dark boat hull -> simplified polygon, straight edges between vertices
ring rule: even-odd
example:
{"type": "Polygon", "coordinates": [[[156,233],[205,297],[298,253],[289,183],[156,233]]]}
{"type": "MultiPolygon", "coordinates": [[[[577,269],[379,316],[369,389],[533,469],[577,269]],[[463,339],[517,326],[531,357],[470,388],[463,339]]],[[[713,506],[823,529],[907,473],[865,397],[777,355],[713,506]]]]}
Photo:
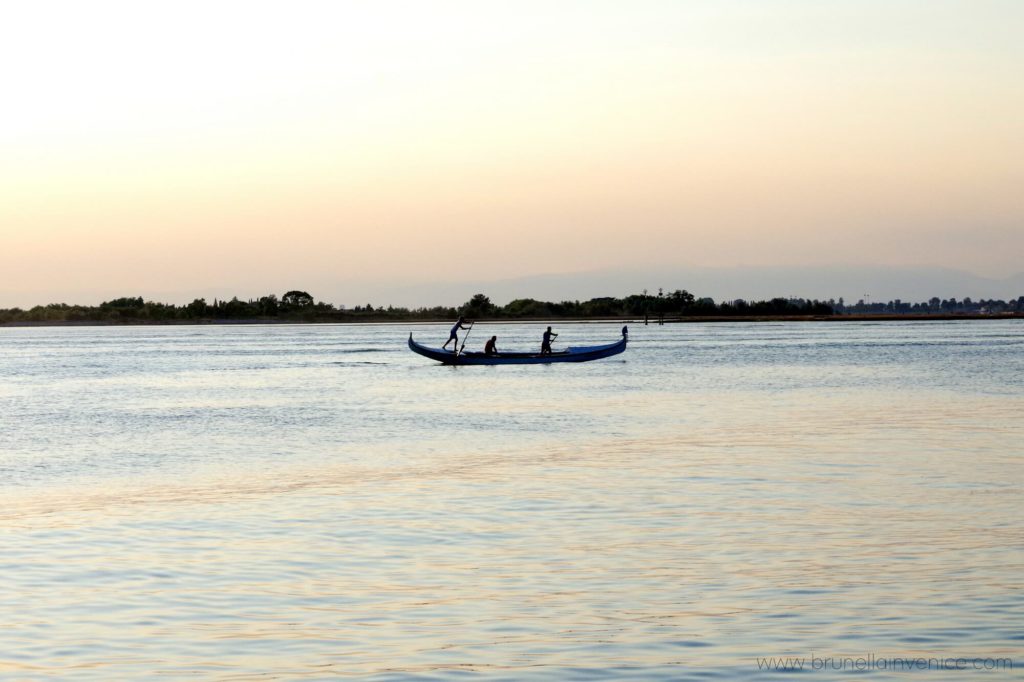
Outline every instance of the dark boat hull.
{"type": "Polygon", "coordinates": [[[523,364],[546,364],[562,362],[582,362],[614,356],[625,351],[628,336],[624,335],[618,342],[600,346],[574,348],[570,347],[566,350],[543,355],[539,353],[501,353],[489,355],[479,352],[465,352],[457,354],[452,351],[424,346],[414,341],[411,333],[408,342],[410,350],[423,356],[447,365],[500,365],[523,364]]]}

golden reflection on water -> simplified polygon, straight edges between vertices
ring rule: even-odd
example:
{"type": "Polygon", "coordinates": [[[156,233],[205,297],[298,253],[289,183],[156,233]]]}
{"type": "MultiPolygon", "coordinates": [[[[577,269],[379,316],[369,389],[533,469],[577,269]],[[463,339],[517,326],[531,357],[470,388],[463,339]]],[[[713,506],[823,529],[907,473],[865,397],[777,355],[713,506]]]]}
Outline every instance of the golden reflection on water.
{"type": "Polygon", "coordinates": [[[2,502],[4,631],[0,636],[0,673],[17,676],[281,678],[382,675],[452,676],[461,671],[500,679],[547,674],[557,680],[605,669],[614,677],[677,679],[704,671],[745,679],[758,676],[753,657],[826,652],[830,655],[1003,655],[1020,659],[1024,546],[1021,444],[1024,399],[1014,396],[797,391],[776,394],[707,391],[699,397],[659,393],[597,398],[561,405],[567,414],[635,409],[641,427],[614,438],[558,440],[533,448],[493,442],[409,451],[399,460],[383,451],[348,459],[343,446],[326,461],[242,470],[217,465],[186,476],[127,479],[95,490],[72,484],[19,491],[2,502]]]}

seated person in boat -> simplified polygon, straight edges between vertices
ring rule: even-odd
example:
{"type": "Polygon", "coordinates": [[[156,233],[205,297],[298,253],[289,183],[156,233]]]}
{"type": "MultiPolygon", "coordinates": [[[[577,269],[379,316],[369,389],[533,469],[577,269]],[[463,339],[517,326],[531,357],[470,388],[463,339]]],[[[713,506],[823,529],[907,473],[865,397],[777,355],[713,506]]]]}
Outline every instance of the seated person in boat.
{"type": "Polygon", "coordinates": [[[484,350],[485,355],[496,355],[498,352],[496,346],[496,336],[497,335],[493,336],[486,342],[484,350]]]}
{"type": "Polygon", "coordinates": [[[542,337],[541,354],[544,355],[552,353],[551,345],[551,341],[559,335],[552,332],[552,328],[548,326],[542,337]]]}
{"type": "Polygon", "coordinates": [[[449,343],[451,343],[454,339],[455,343],[454,350],[458,351],[458,342],[457,331],[461,329],[468,329],[468,327],[463,326],[465,322],[464,317],[460,316],[455,324],[451,329],[449,338],[442,347],[442,349],[446,349],[449,343]]]}

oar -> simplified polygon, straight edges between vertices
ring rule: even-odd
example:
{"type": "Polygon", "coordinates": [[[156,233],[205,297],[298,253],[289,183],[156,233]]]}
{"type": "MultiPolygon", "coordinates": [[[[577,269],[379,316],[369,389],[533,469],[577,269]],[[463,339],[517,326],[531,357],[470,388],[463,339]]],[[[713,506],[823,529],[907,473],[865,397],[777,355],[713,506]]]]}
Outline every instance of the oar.
{"type": "Polygon", "coordinates": [[[461,346],[456,353],[457,358],[461,353],[464,348],[469,335],[471,333],[472,329],[476,322],[471,322],[470,327],[467,332],[463,339],[461,346]]]}

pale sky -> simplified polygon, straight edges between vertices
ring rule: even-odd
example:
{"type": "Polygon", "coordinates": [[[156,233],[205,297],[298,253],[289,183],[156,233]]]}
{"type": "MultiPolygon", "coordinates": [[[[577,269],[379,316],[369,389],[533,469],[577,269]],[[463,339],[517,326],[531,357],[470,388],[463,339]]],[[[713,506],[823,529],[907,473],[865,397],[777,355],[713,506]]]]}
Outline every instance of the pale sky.
{"type": "Polygon", "coordinates": [[[1019,0],[699,0],[608,2],[381,2],[7,2],[0,26],[0,307],[61,301],[89,303],[125,294],[175,302],[232,291],[243,298],[301,288],[334,303],[362,303],[375,284],[470,281],[615,268],[850,265],[943,266],[995,278],[1024,271],[1024,4],[1019,0]],[[356,282],[361,299],[350,300],[345,290],[356,282]]]}

